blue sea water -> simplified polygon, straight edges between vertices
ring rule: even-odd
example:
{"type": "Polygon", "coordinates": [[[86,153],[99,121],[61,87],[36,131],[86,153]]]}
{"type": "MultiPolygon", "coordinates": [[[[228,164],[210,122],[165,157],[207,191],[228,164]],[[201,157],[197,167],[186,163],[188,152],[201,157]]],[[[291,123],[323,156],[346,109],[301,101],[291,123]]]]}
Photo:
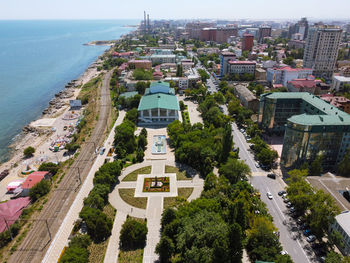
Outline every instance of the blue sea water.
{"type": "Polygon", "coordinates": [[[137,24],[137,20],[62,20],[58,21],[52,20],[22,21],[0,21],[0,161],[4,161],[9,155],[9,146],[16,135],[20,133],[22,127],[39,117],[50,101],[58,91],[62,90],[67,82],[80,76],[93,61],[105,51],[107,47],[97,46],[86,46],[82,44],[95,40],[106,40],[117,39],[122,35],[130,32],[134,28],[128,28],[124,25],[137,24]]]}

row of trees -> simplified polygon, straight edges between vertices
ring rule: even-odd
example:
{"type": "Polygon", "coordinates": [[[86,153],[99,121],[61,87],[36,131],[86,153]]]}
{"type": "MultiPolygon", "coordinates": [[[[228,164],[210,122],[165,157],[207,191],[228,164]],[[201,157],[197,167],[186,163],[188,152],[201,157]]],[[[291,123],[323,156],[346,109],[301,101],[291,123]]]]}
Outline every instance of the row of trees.
{"type": "Polygon", "coordinates": [[[81,219],[77,224],[79,228],[85,223],[87,234],[82,235],[78,234],[72,238],[60,261],[65,263],[72,262],[88,262],[89,254],[88,248],[91,242],[99,243],[105,241],[111,234],[113,223],[111,219],[103,212],[103,208],[108,204],[108,195],[117,183],[121,172],[122,166],[120,161],[115,161],[102,165],[95,174],[93,181],[94,186],[87,198],[84,199],[84,206],[79,215],[81,219]]]}

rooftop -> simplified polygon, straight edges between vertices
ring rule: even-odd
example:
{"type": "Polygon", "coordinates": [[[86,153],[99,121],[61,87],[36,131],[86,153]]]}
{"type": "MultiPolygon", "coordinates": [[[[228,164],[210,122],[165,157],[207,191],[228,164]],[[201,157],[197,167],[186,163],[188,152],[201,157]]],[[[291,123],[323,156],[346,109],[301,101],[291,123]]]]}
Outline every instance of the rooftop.
{"type": "Polygon", "coordinates": [[[333,78],[339,81],[346,82],[350,82],[350,77],[340,76],[334,76],[333,78]]]}
{"type": "Polygon", "coordinates": [[[138,109],[138,111],[153,109],[159,108],[179,111],[179,105],[178,100],[176,96],[171,94],[155,93],[157,94],[152,94],[143,96],[141,99],[138,109]]]}
{"type": "Polygon", "coordinates": [[[306,125],[350,125],[350,115],[342,111],[318,97],[307,92],[275,92],[273,93],[268,93],[261,95],[261,98],[278,99],[298,99],[302,100],[316,108],[320,110],[320,115],[309,115],[307,114],[295,115],[287,120],[297,124],[306,125]]]}
{"type": "Polygon", "coordinates": [[[136,91],[132,91],[130,92],[125,92],[121,94],[120,93],[120,97],[125,97],[126,99],[129,98],[133,97],[139,93],[136,91]]]}
{"type": "Polygon", "coordinates": [[[276,67],[272,68],[273,70],[288,71],[312,71],[312,69],[310,68],[292,68],[288,66],[286,67],[279,67],[281,68],[276,67]]]}
{"type": "Polygon", "coordinates": [[[257,100],[257,99],[254,95],[246,86],[242,85],[239,85],[235,86],[236,91],[242,96],[247,100],[245,101],[250,101],[257,100]]]}
{"type": "Polygon", "coordinates": [[[234,64],[239,65],[243,64],[250,65],[256,65],[256,62],[252,61],[235,61],[231,60],[227,62],[229,63],[227,64],[234,64]]]}
{"type": "Polygon", "coordinates": [[[335,219],[336,219],[338,223],[349,236],[350,234],[350,212],[348,211],[346,211],[336,216],[335,219]]]}
{"type": "Polygon", "coordinates": [[[22,189],[31,189],[31,188],[42,180],[48,172],[46,171],[38,171],[34,172],[28,176],[22,185],[22,189]]]}

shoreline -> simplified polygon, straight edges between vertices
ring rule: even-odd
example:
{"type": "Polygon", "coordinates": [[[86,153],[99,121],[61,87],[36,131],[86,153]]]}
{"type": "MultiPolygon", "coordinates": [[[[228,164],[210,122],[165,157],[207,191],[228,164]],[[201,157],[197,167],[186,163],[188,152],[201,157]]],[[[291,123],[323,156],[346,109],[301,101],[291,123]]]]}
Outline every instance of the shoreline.
{"type": "MultiPolygon", "coordinates": [[[[58,119],[63,117],[69,107],[69,100],[76,99],[83,85],[101,73],[96,70],[99,64],[102,56],[109,52],[110,48],[108,48],[92,62],[78,78],[70,81],[57,93],[49,100],[48,105],[37,118],[28,121],[27,125],[23,126],[20,132],[12,138],[10,144],[7,146],[8,150],[7,157],[4,161],[0,162],[0,172],[6,169],[10,170],[20,165],[19,162],[23,161],[23,150],[28,146],[32,146],[36,148],[40,147],[51,134],[49,127],[34,127],[32,124],[41,120],[52,118],[58,119]]],[[[6,177],[3,181],[5,181],[6,177]]]]}

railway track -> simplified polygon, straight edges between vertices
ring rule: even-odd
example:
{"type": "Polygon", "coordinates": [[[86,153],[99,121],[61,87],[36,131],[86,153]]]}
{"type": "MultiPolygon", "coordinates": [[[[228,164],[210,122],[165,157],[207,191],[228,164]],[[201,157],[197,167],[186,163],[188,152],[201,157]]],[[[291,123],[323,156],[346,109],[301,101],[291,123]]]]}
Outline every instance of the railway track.
{"type": "Polygon", "coordinates": [[[15,250],[7,262],[11,263],[40,262],[44,256],[52,239],[58,230],[66,215],[78,192],[78,188],[82,184],[89,172],[96,156],[95,151],[96,147],[102,143],[105,136],[108,125],[108,119],[111,109],[111,105],[109,85],[111,76],[113,71],[109,71],[103,78],[100,94],[100,103],[99,118],[88,142],[84,144],[79,155],[59,185],[54,191],[38,217],[34,219],[31,219],[32,223],[31,228],[19,247],[15,250]]]}

